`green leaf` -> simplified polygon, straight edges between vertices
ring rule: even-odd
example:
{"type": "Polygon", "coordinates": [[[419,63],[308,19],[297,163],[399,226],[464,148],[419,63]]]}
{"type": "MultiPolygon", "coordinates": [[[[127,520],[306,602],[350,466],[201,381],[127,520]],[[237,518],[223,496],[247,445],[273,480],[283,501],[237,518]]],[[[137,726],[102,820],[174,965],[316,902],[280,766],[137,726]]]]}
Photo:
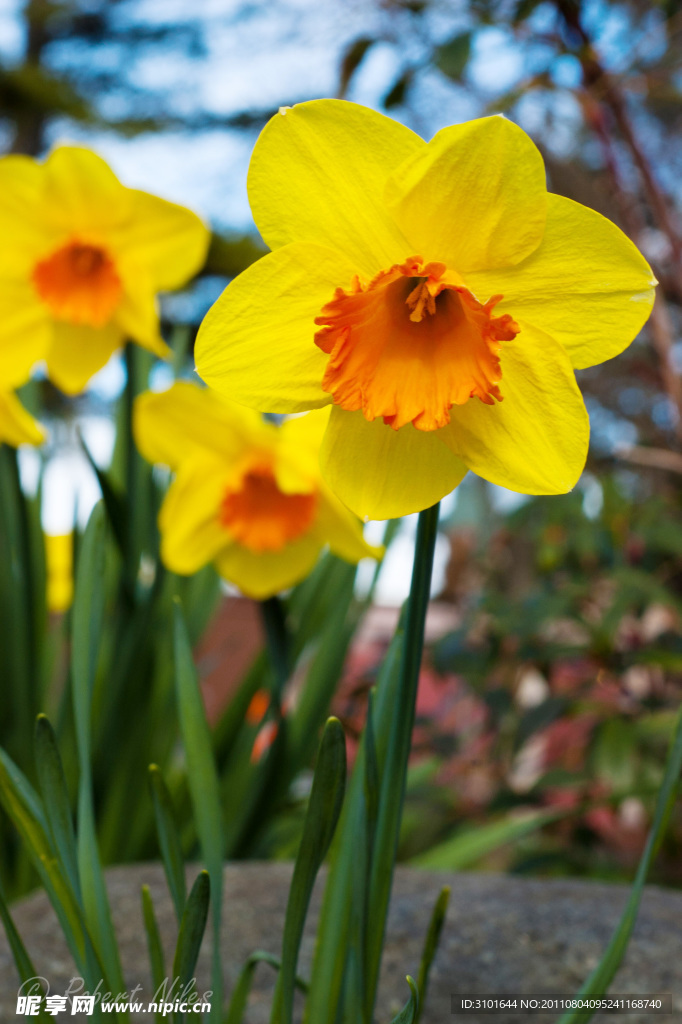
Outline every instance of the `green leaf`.
{"type": "Polygon", "coordinates": [[[346,579],[347,585],[337,592],[337,602],[331,608],[326,622],[319,638],[319,644],[308,669],[302,689],[288,723],[289,731],[286,757],[291,777],[311,762],[321,729],[329,714],[330,704],[337,689],[356,624],[349,612],[349,606],[352,599],[352,576],[346,579]]]}
{"type": "MultiPolygon", "coordinates": [[[[364,906],[368,882],[368,865],[358,853],[367,849],[367,810],[365,802],[365,758],[366,734],[364,734],[356,758],[355,765],[333,849],[318,930],[309,998],[306,1003],[304,1020],[312,1024],[319,1020],[333,1020],[342,999],[346,961],[342,953],[352,945],[351,929],[358,924],[354,916],[359,903],[364,906]]],[[[393,638],[379,673],[376,690],[376,709],[373,722],[388,710],[395,698],[399,669],[404,643],[403,633],[400,629],[393,638]]],[[[379,762],[385,754],[385,745],[379,736],[380,745],[376,755],[379,762]]],[[[360,993],[361,1002],[365,993],[360,993]]]]}
{"type": "Polygon", "coordinates": [[[212,979],[213,994],[212,1014],[217,1020],[222,1010],[222,977],[219,946],[222,903],[222,864],[224,840],[219,785],[210,734],[180,603],[176,598],[174,610],[174,643],[176,691],[181,734],[187,765],[187,778],[202,855],[210,877],[214,937],[212,979]]]}
{"type": "Polygon", "coordinates": [[[368,1012],[374,1009],[387,915],[398,843],[415,712],[416,698],[422,657],[425,620],[429,599],[433,561],[438,524],[439,506],[435,505],[419,514],[411,587],[405,615],[405,641],[397,683],[395,701],[376,717],[377,745],[386,743],[385,757],[380,760],[381,788],[371,874],[369,880],[369,919],[372,925],[366,969],[368,1012]]]}
{"type": "Polygon", "coordinates": [[[35,753],[37,772],[47,820],[53,842],[75,894],[80,897],[80,886],[77,850],[70,803],[61,759],[55,735],[47,716],[41,714],[37,717],[35,731],[35,753]]]}
{"type": "Polygon", "coordinates": [[[614,717],[605,721],[598,729],[591,756],[594,774],[597,780],[603,781],[614,793],[623,795],[631,791],[639,776],[637,728],[635,723],[620,717],[614,717]]]}
{"type": "Polygon", "coordinates": [[[400,75],[383,99],[383,105],[386,110],[390,110],[402,105],[405,101],[414,77],[414,69],[409,69],[400,75]]]}
{"type": "Polygon", "coordinates": [[[143,553],[153,549],[152,539],[156,531],[156,522],[152,468],[139,454],[133,435],[133,412],[135,399],[147,386],[149,374],[154,357],[151,353],[130,342],[125,346],[126,384],[121,400],[121,414],[118,431],[124,457],[125,503],[126,522],[123,534],[125,542],[125,572],[126,584],[130,594],[134,595],[138,589],[140,561],[143,553]]]}
{"type": "Polygon", "coordinates": [[[345,790],[346,770],[345,736],[338,720],[332,717],[326,725],[321,742],[298,855],[296,859],[286,912],[282,950],[282,965],[273,1002],[272,1024],[292,1024],[295,977],[301,938],[316,876],[329,848],[340,814],[345,790]]]}
{"type": "Polygon", "coordinates": [[[434,907],[425,939],[419,971],[417,987],[419,995],[419,1003],[414,1020],[415,1024],[419,1024],[423,1007],[425,1003],[431,966],[437,950],[447,911],[451,891],[449,886],[445,886],[441,891],[434,907]]]}
{"type": "Polygon", "coordinates": [[[435,54],[435,65],[448,77],[454,81],[459,81],[464,73],[471,51],[472,33],[467,31],[455,35],[447,42],[436,49],[435,54]]]}
{"type": "Polygon", "coordinates": [[[104,604],[104,579],[106,542],[104,509],[101,501],[93,509],[83,538],[77,567],[72,620],[72,692],[78,756],[79,778],[77,855],[82,898],[85,916],[97,950],[117,991],[124,992],[125,986],[96,837],[91,759],[91,721],[92,697],[103,628],[104,604]]]}
{"type": "Polygon", "coordinates": [[[258,237],[253,235],[221,235],[212,233],[205,269],[207,273],[219,275],[229,278],[234,278],[250,265],[265,255],[268,251],[258,237]]]}
{"type": "Polygon", "coordinates": [[[98,481],[108,519],[111,526],[113,535],[121,554],[125,554],[127,540],[126,535],[127,524],[124,497],[109,476],[109,474],[98,466],[84,441],[82,435],[78,431],[78,438],[86,458],[98,481]]]}
{"type": "Polygon", "coordinates": [[[286,617],[286,610],[279,597],[275,596],[259,602],[264,630],[266,638],[268,655],[270,660],[274,682],[272,692],[273,700],[278,711],[280,706],[282,694],[290,675],[291,667],[291,642],[286,617]]]}
{"type": "Polygon", "coordinates": [[[27,769],[26,756],[30,750],[30,738],[38,709],[37,692],[39,677],[37,656],[42,638],[35,634],[35,611],[45,600],[44,584],[42,594],[34,593],[30,539],[28,502],[21,489],[17,461],[17,453],[6,445],[0,443],[0,620],[2,624],[3,656],[0,662],[0,713],[3,721],[13,725],[7,736],[11,755],[27,769]]]}
{"type": "MultiPolygon", "coordinates": [[[[154,991],[158,992],[161,988],[166,977],[163,949],[161,942],[150,889],[147,885],[143,885],[141,891],[142,910],[150,963],[150,972],[154,991]]],[[[163,1021],[163,1014],[156,1013],[155,1018],[158,1024],[163,1021]]]]}
{"type": "Polygon", "coordinates": [[[343,55],[341,63],[339,90],[338,94],[340,98],[345,97],[353,75],[360,65],[369,49],[377,42],[374,38],[362,36],[356,39],[348,45],[343,55]]]}
{"type": "Polygon", "coordinates": [[[185,905],[186,893],[184,866],[180,837],[177,827],[172,799],[159,768],[155,765],[149,765],[149,775],[157,832],[165,873],[175,908],[177,919],[181,920],[185,905]]]}
{"type": "MultiPolygon", "coordinates": [[[[642,893],[651,865],[663,840],[670,817],[675,804],[682,765],[682,710],[678,715],[674,736],[668,755],[663,782],[659,791],[652,826],[638,868],[629,899],[620,921],[600,962],[585,983],[578,994],[583,997],[606,993],[624,957],[636,920],[642,893]]],[[[587,1024],[594,1014],[583,1011],[571,1011],[561,1017],[559,1024],[573,1024],[578,1021],[587,1024]]]]}
{"type": "Polygon", "coordinates": [[[473,866],[484,857],[504,846],[538,830],[547,824],[567,815],[571,811],[547,811],[517,814],[507,818],[484,825],[468,828],[410,860],[410,866],[433,870],[461,870],[473,866]]]}
{"type": "Polygon", "coordinates": [[[13,920],[5,899],[4,891],[0,885],[0,915],[17,970],[22,983],[37,978],[38,974],[27,952],[13,920]]]}
{"type": "Polygon", "coordinates": [[[406,1004],[397,1016],[392,1019],[391,1024],[417,1024],[420,1001],[419,992],[413,979],[409,976],[406,977],[411,993],[410,998],[406,1004]]]}
{"type": "MultiPolygon", "coordinates": [[[[173,980],[178,979],[181,991],[192,981],[208,917],[211,886],[208,871],[202,871],[197,877],[187,900],[180,927],[173,964],[173,980]]],[[[216,996],[214,991],[214,1001],[216,996]]]]}
{"type": "Polygon", "coordinates": [[[67,943],[81,974],[96,985],[89,970],[88,955],[89,942],[86,925],[75,895],[67,878],[63,872],[49,836],[49,830],[40,800],[24,775],[0,747],[0,801],[17,830],[46,891],[58,918],[67,943]]]}
{"type": "MultiPolygon", "coordinates": [[[[261,962],[265,963],[279,971],[281,967],[281,960],[273,955],[264,951],[257,951],[249,956],[241,972],[233,991],[228,1010],[223,1020],[223,1024],[241,1024],[245,1013],[256,967],[261,962]]],[[[307,993],[309,989],[308,983],[300,977],[296,976],[296,986],[302,993],[307,993]]]]}
{"type": "Polygon", "coordinates": [[[74,710],[80,758],[89,757],[90,741],[90,720],[91,700],[101,639],[104,604],[104,592],[102,584],[105,567],[105,518],[101,501],[93,509],[82,540],[76,574],[72,619],[72,669],[74,696],[74,710]]]}

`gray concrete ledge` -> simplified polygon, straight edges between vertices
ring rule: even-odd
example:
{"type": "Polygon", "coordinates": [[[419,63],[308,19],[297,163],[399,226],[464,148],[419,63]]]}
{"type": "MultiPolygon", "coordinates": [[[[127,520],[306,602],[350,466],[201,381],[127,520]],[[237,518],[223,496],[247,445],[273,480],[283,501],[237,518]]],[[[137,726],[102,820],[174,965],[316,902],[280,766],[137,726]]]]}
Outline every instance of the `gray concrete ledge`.
{"type": "MultiPolygon", "coordinates": [[[[423,938],[434,901],[444,883],[452,887],[451,903],[421,1024],[506,1024],[526,1019],[541,1024],[557,1019],[553,1016],[451,1016],[451,993],[539,992],[574,993],[599,960],[630,892],[625,886],[574,881],[534,880],[486,874],[446,874],[403,869],[397,870],[377,1018],[383,1024],[407,997],[406,973],[416,975],[423,938]]],[[[611,991],[635,993],[672,992],[676,1009],[673,1017],[644,1014],[594,1017],[595,1021],[628,1024],[655,1024],[682,1020],[682,893],[649,887],[645,893],[636,930],[626,961],[611,991]]],[[[225,986],[230,991],[247,956],[257,948],[278,954],[291,868],[290,864],[249,862],[225,866],[225,906],[223,938],[225,986]]],[[[153,997],[140,907],[140,887],[144,882],[150,886],[169,963],[177,929],[161,866],[153,863],[111,869],[106,873],[116,929],[120,939],[124,971],[129,988],[142,985],[144,1002],[153,997]]],[[[56,920],[44,894],[38,893],[13,907],[15,921],[39,973],[49,979],[52,993],[62,995],[75,972],[56,920]]],[[[0,936],[0,1020],[22,1020],[15,1015],[18,982],[4,934],[0,936]]],[[[263,964],[257,968],[252,999],[246,1024],[267,1024],[274,972],[263,964]]],[[[314,944],[314,920],[320,905],[321,887],[317,887],[303,945],[300,972],[308,976],[314,944]]],[[[208,987],[208,949],[204,949],[197,974],[200,991],[208,987]]],[[[153,1018],[147,1014],[135,1018],[148,1024],[153,1018]]]]}

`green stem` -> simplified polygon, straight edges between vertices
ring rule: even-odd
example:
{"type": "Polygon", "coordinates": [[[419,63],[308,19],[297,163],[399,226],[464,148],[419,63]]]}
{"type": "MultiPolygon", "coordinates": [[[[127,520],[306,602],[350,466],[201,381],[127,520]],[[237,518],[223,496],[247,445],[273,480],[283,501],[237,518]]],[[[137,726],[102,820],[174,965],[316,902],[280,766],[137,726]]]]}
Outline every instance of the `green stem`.
{"type": "Polygon", "coordinates": [[[366,969],[366,1019],[372,1019],[378,981],[382,949],[398,844],[405,791],[423,647],[425,621],[429,598],[439,512],[438,504],[420,513],[416,541],[414,565],[405,621],[405,643],[401,664],[394,720],[382,773],[379,806],[369,888],[370,914],[369,918],[374,936],[369,948],[366,969]]]}
{"type": "Polygon", "coordinates": [[[279,716],[282,695],[290,673],[290,653],[291,647],[283,602],[275,596],[260,602],[260,606],[265,635],[268,654],[273,672],[274,682],[271,699],[279,716]]]}
{"type": "Polygon", "coordinates": [[[148,546],[149,525],[153,520],[151,508],[150,469],[137,450],[133,429],[134,400],[146,388],[151,361],[150,355],[129,342],[125,348],[126,383],[123,397],[124,407],[123,427],[124,439],[126,509],[125,554],[125,576],[131,599],[135,602],[141,554],[148,546]]]}

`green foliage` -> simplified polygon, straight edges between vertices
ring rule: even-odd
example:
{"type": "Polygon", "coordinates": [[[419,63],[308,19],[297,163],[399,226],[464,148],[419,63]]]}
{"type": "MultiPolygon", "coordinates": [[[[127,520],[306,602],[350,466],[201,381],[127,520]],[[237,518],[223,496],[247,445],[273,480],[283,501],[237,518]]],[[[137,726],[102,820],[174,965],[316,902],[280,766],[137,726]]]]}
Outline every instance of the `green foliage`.
{"type": "MultiPolygon", "coordinates": [[[[226,1008],[221,997],[220,921],[222,912],[223,819],[230,814],[221,797],[219,759],[205,715],[180,602],[174,608],[174,675],[186,777],[202,858],[208,870],[200,872],[187,898],[173,799],[156,765],[149,769],[156,831],[179,924],[171,977],[184,989],[193,977],[211,906],[213,910],[213,1017],[225,1024],[241,1024],[257,963],[266,962],[278,972],[271,1018],[273,1024],[292,1024],[295,987],[305,995],[305,1020],[334,1019],[371,1023],[406,780],[425,617],[437,523],[437,508],[421,515],[411,595],[369,703],[368,719],[346,795],[346,740],[339,722],[331,717],[324,728],[292,878],[280,958],[259,950],[248,959],[226,1008]],[[315,960],[310,983],[297,976],[298,955],[314,881],[332,843],[333,854],[318,931],[315,960]]],[[[74,829],[58,741],[45,715],[37,718],[35,757],[40,794],[4,751],[0,750],[0,800],[12,820],[52,902],[77,966],[92,989],[101,978],[112,991],[124,991],[117,947],[110,920],[91,803],[91,696],[99,661],[99,638],[104,620],[102,600],[105,523],[103,505],[95,509],[81,547],[73,625],[80,646],[73,683],[79,761],[78,812],[74,829]]],[[[669,820],[682,767],[682,715],[678,719],[652,826],[627,910],[602,962],[585,985],[583,994],[606,990],[620,962],[635,920],[641,892],[669,820]]],[[[560,815],[552,811],[525,819],[510,817],[474,834],[457,836],[433,855],[458,866],[560,815]]],[[[408,976],[410,998],[391,1024],[418,1024],[450,894],[446,888],[438,897],[424,943],[417,984],[408,976]]],[[[279,705],[283,682],[279,677],[299,644],[287,630],[320,584],[319,578],[307,595],[300,593],[289,609],[271,607],[271,644],[279,646],[269,681],[279,705]]],[[[165,975],[164,959],[150,891],[142,887],[142,908],[153,980],[158,989],[165,975]]],[[[2,896],[0,912],[21,978],[35,972],[2,896]]],[[[267,667],[261,663],[251,672],[261,681],[268,681],[267,667]]],[[[655,724],[654,735],[670,731],[668,722],[655,724]]],[[[239,731],[232,723],[226,734],[233,744],[239,731]]]]}
{"type": "Polygon", "coordinates": [[[270,1024],[292,1024],[294,987],[299,950],[308,908],[316,876],[324,860],[335,832],[343,800],[346,777],[345,737],[338,721],[332,718],[328,721],[323,734],[299,850],[294,869],[286,912],[282,948],[282,957],[270,1024]]]}
{"type": "MultiPolygon", "coordinates": [[[[663,783],[657,797],[655,814],[627,905],[617,928],[600,962],[579,992],[579,996],[590,996],[607,991],[624,957],[636,920],[643,889],[653,861],[662,843],[677,795],[682,767],[682,712],[677,720],[672,744],[669,751],[663,783]]],[[[590,1020],[594,1013],[587,1015],[578,1011],[572,1011],[562,1016],[559,1024],[572,1024],[577,1020],[590,1020]]]]}
{"type": "Polygon", "coordinates": [[[173,901],[178,921],[182,918],[186,900],[186,889],[181,839],[177,827],[172,799],[159,768],[155,765],[150,765],[149,772],[150,785],[154,807],[155,819],[161,855],[169,888],[173,901]]]}
{"type": "Polygon", "coordinates": [[[441,891],[434,907],[425,940],[419,971],[418,982],[416,987],[419,1000],[414,1020],[415,1024],[419,1024],[423,1007],[426,1000],[430,970],[437,951],[441,933],[444,925],[450,896],[450,888],[446,886],[441,891]]]}
{"type": "MultiPolygon", "coordinates": [[[[433,705],[421,720],[417,748],[434,766],[431,776],[414,780],[403,828],[401,855],[416,864],[447,867],[485,865],[515,870],[626,879],[635,867],[662,779],[665,753],[682,690],[680,618],[680,529],[676,493],[652,497],[643,487],[626,492],[621,478],[604,477],[601,485],[588,484],[602,501],[586,514],[584,493],[529,500],[505,517],[490,513],[488,535],[475,534],[464,515],[471,496],[465,487],[450,534],[457,565],[449,596],[460,624],[433,646],[430,660],[440,675],[423,681],[433,705]],[[473,760],[479,780],[475,796],[467,796],[473,760]],[[504,845],[506,828],[517,835],[513,843],[504,845]]],[[[655,879],[676,882],[682,835],[678,819],[672,821],[655,879]]]]}
{"type": "Polygon", "coordinates": [[[455,81],[460,80],[464,74],[471,52],[472,33],[467,31],[455,35],[448,41],[435,50],[435,64],[447,77],[455,81]]]}

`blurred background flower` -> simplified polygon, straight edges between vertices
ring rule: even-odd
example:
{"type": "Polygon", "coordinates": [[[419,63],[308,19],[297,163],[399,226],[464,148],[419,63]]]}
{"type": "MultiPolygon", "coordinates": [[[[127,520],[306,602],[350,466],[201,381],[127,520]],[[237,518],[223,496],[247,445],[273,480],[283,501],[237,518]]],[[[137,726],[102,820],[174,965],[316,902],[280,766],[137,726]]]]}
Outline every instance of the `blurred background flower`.
{"type": "Polygon", "coordinates": [[[324,547],[350,563],[383,555],[381,550],[364,543],[361,524],[324,483],[319,468],[319,448],[329,415],[326,409],[288,420],[279,427],[264,421],[259,413],[225,400],[215,392],[179,381],[164,394],[144,393],[136,399],[133,425],[137,445],[148,461],[168,465],[175,475],[159,513],[162,561],[171,571],[190,576],[212,562],[221,576],[250,597],[263,600],[291,587],[309,575],[324,547]]]}

